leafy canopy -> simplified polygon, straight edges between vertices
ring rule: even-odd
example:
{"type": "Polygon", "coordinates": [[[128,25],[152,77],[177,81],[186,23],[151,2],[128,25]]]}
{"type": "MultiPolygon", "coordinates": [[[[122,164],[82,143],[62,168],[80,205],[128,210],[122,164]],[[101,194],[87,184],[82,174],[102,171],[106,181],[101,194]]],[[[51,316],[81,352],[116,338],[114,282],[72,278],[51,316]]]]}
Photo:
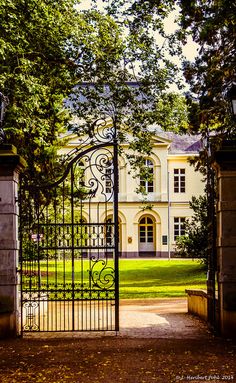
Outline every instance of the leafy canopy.
{"type": "Polygon", "coordinates": [[[70,92],[72,83],[75,83],[75,63],[71,46],[78,38],[80,27],[83,27],[83,21],[77,18],[74,8],[75,0],[60,1],[10,0],[3,0],[0,4],[0,88],[4,94],[8,96],[9,102],[4,127],[10,142],[16,145],[20,153],[26,158],[31,175],[38,171],[41,175],[50,173],[53,160],[56,154],[59,134],[64,130],[70,116],[63,106],[63,100],[70,92]]]}
{"type": "Polygon", "coordinates": [[[28,163],[28,171],[31,178],[38,178],[38,183],[54,176],[59,168],[56,158],[57,148],[64,143],[59,136],[68,129],[72,114],[76,113],[86,130],[91,130],[91,121],[97,118],[109,117],[122,134],[122,128],[131,130],[137,143],[136,150],[141,147],[151,151],[147,126],[151,123],[157,123],[165,128],[177,128],[182,125],[186,126],[186,109],[184,99],[170,92],[167,88],[176,81],[177,69],[166,55],[166,50],[179,51],[173,38],[169,44],[158,43],[156,36],[160,35],[168,40],[163,28],[163,21],[174,3],[164,0],[151,3],[136,1],[104,1],[105,8],[103,12],[96,10],[96,4],[88,11],[78,11],[75,0],[1,0],[0,5],[0,89],[9,99],[9,105],[6,115],[4,126],[9,142],[15,144],[28,163]],[[138,83],[138,87],[128,86],[129,81],[138,83]],[[83,96],[88,102],[81,102],[83,96]],[[80,86],[86,82],[89,86],[80,86]]]}
{"type": "Polygon", "coordinates": [[[90,34],[99,36],[103,54],[97,56],[97,52],[89,56],[90,62],[86,75],[74,90],[70,102],[72,113],[78,116],[78,125],[73,127],[78,133],[83,122],[83,129],[91,130],[95,121],[102,123],[108,118],[117,129],[120,140],[127,140],[127,132],[131,132],[134,138],[129,147],[134,153],[133,159],[151,152],[152,146],[151,133],[149,129],[150,124],[157,124],[164,129],[178,130],[187,128],[187,111],[184,97],[174,94],[170,90],[171,85],[177,82],[178,70],[165,52],[169,51],[177,53],[179,48],[175,41],[166,36],[164,29],[164,19],[172,9],[170,2],[162,1],[156,2],[154,9],[148,6],[148,2],[122,1],[104,1],[104,12],[109,18],[110,25],[104,25],[103,15],[97,11],[96,0],[92,11],[85,13],[87,22],[91,24],[90,34]],[[159,37],[166,38],[165,45],[159,37]],[[112,57],[108,56],[112,50],[112,57]]]}
{"type": "Polygon", "coordinates": [[[199,53],[194,63],[186,62],[184,67],[186,79],[190,85],[191,95],[190,103],[193,105],[193,111],[198,118],[195,118],[195,129],[201,129],[203,133],[209,129],[213,130],[218,134],[222,134],[226,137],[235,134],[236,127],[231,115],[227,94],[233,84],[236,80],[235,63],[236,51],[236,3],[225,0],[218,1],[214,0],[207,1],[203,0],[190,1],[188,0],[180,0],[181,14],[182,36],[186,37],[186,34],[191,34],[195,42],[199,43],[199,53]],[[191,102],[195,99],[198,103],[198,106],[191,102]]]}

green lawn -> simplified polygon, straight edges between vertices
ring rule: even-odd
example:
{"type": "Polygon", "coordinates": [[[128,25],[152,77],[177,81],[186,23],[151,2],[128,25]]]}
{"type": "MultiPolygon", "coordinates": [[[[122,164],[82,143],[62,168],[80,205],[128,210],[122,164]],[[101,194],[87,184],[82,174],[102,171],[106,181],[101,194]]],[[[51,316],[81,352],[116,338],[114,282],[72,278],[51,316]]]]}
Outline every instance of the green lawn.
{"type": "Polygon", "coordinates": [[[196,261],[188,260],[139,260],[120,260],[120,298],[149,298],[180,297],[185,296],[185,289],[197,288],[198,289],[206,289],[206,273],[203,268],[203,266],[196,261]]]}
{"type": "MultiPolygon", "coordinates": [[[[199,262],[191,260],[145,260],[139,259],[135,260],[125,259],[121,259],[119,263],[120,291],[120,298],[126,299],[149,298],[180,297],[185,296],[185,289],[197,288],[206,289],[206,273],[199,262]]],[[[57,261],[57,267],[56,280],[59,282],[71,282],[71,263],[67,262],[57,261]],[[64,279],[63,267],[65,268],[66,274],[64,279]]],[[[75,279],[79,282],[88,283],[88,270],[90,269],[88,260],[78,261],[75,261],[75,279]],[[81,266],[83,263],[83,282],[81,279],[81,266]]],[[[55,281],[55,271],[53,261],[49,261],[48,267],[50,271],[48,282],[55,281]]],[[[45,274],[43,272],[46,268],[46,262],[41,262],[42,282],[47,283],[45,274]]],[[[112,261],[108,262],[112,265],[112,261]]]]}

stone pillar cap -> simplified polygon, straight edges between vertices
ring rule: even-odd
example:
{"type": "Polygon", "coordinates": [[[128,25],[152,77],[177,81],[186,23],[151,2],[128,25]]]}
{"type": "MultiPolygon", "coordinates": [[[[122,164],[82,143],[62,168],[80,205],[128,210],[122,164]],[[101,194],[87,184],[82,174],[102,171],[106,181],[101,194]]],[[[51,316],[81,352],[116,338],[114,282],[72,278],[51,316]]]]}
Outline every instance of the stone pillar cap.
{"type": "Polygon", "coordinates": [[[21,168],[25,168],[27,165],[26,161],[19,155],[17,154],[17,150],[15,146],[8,144],[2,144],[4,145],[0,145],[0,166],[9,167],[15,167],[19,166],[21,168]]]}
{"type": "Polygon", "coordinates": [[[236,139],[233,139],[229,140],[224,140],[220,149],[216,151],[215,156],[215,162],[223,169],[235,170],[236,168],[236,139]]]}

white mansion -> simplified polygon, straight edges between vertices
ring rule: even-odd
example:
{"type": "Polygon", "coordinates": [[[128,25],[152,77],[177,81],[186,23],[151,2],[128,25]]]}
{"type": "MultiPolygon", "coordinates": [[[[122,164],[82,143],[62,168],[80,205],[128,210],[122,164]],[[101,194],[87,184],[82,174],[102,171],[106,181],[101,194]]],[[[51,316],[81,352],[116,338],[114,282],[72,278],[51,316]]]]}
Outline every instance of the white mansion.
{"type": "MultiPolygon", "coordinates": [[[[146,181],[133,176],[129,165],[121,156],[119,159],[119,234],[120,256],[125,258],[130,257],[168,257],[173,256],[176,238],[184,234],[184,225],[185,219],[191,217],[192,211],[189,206],[189,202],[192,196],[198,196],[204,193],[204,185],[201,174],[195,171],[194,167],[189,164],[188,159],[198,155],[201,144],[197,137],[186,135],[178,135],[168,132],[158,132],[154,134],[153,143],[152,154],[145,159],[146,164],[153,176],[151,181],[146,181]],[[145,197],[146,203],[149,207],[145,209],[145,205],[141,194],[137,194],[136,190],[141,184],[147,193],[145,197]]],[[[59,153],[65,154],[78,147],[78,137],[72,134],[67,144],[59,153]]],[[[95,215],[96,205],[99,201],[99,197],[93,198],[94,210],[94,222],[96,222],[95,215]]],[[[83,215],[83,219],[86,220],[87,216],[86,208],[84,208],[83,215]]],[[[128,150],[128,145],[124,145],[123,150],[128,150]]],[[[106,219],[109,218],[109,210],[106,219]]],[[[103,217],[98,218],[102,221],[103,217]]],[[[111,211],[110,215],[112,215],[112,206],[111,211]]]]}

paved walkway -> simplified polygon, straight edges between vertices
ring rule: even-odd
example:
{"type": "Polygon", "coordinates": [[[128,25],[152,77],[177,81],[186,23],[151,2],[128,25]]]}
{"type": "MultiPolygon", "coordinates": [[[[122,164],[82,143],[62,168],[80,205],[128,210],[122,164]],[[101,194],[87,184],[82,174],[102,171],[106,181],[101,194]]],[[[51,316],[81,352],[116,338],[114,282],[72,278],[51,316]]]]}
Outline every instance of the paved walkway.
{"type": "Polygon", "coordinates": [[[197,338],[206,337],[209,333],[206,326],[203,322],[187,313],[187,298],[168,298],[170,299],[136,300],[127,300],[121,301],[120,312],[120,331],[119,336],[124,337],[124,336],[146,338],[183,338],[183,337],[196,339],[197,338]]]}
{"type": "MultiPolygon", "coordinates": [[[[187,313],[187,298],[171,298],[165,299],[161,299],[129,300],[120,300],[120,330],[117,334],[113,332],[93,332],[57,333],[56,337],[68,338],[66,337],[79,338],[112,337],[127,338],[155,338],[159,339],[163,338],[170,339],[201,339],[212,336],[207,328],[206,324],[197,318],[187,313]]],[[[51,338],[55,337],[55,333],[39,333],[35,333],[25,334],[24,337],[44,337],[51,338]]]]}

